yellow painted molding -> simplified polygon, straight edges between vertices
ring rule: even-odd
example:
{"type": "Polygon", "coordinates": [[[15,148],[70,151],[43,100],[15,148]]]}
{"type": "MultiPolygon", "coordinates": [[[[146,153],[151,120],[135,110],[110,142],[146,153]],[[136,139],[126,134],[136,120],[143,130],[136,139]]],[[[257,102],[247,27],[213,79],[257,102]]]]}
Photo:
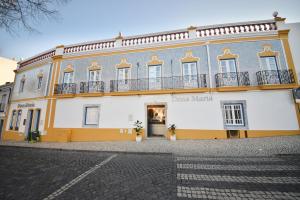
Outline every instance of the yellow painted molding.
{"type": "Polygon", "coordinates": [[[279,56],[279,52],[277,51],[272,51],[272,45],[270,44],[264,44],[263,47],[263,51],[258,53],[258,56],[261,57],[265,57],[272,56],[277,57],[279,56]]]}
{"type": "Polygon", "coordinates": [[[212,87],[213,91],[220,92],[234,92],[245,91],[254,90],[258,90],[258,87],[256,86],[225,86],[223,87],[213,88],[212,87]]]}
{"type": "Polygon", "coordinates": [[[184,57],[182,58],[181,59],[182,64],[183,63],[193,62],[197,62],[201,59],[197,57],[194,57],[192,51],[187,51],[184,57]]]}
{"type": "Polygon", "coordinates": [[[75,94],[56,94],[54,95],[57,99],[68,98],[73,98],[77,95],[75,94]]]}
{"type": "Polygon", "coordinates": [[[25,139],[25,135],[23,133],[14,131],[4,131],[2,136],[2,140],[5,141],[24,141],[25,139]]]}
{"type": "Polygon", "coordinates": [[[80,93],[75,95],[75,97],[99,97],[104,96],[104,93],[102,92],[95,92],[91,93],[80,93]]]}
{"type": "Polygon", "coordinates": [[[88,68],[89,71],[101,70],[101,66],[99,65],[97,61],[93,61],[92,63],[91,61],[91,64],[88,68]]]}
{"type": "Polygon", "coordinates": [[[288,35],[290,30],[286,29],[288,30],[278,30],[278,37],[281,39],[288,39],[288,35]]]}
{"type": "Polygon", "coordinates": [[[195,30],[198,28],[194,26],[189,26],[187,29],[188,31],[195,30]]]}
{"type": "Polygon", "coordinates": [[[37,100],[43,100],[47,98],[47,96],[43,96],[39,97],[31,98],[26,98],[14,100],[11,100],[11,103],[19,102],[23,102],[37,100]]]}
{"type": "Polygon", "coordinates": [[[298,126],[300,130],[300,104],[299,104],[295,102],[294,101],[296,116],[297,116],[298,126]]]}
{"type": "Polygon", "coordinates": [[[63,55],[55,55],[51,57],[53,58],[52,59],[53,61],[62,59],[63,57],[63,55]]]}
{"type": "Polygon", "coordinates": [[[163,65],[163,61],[158,59],[158,56],[154,55],[150,58],[152,59],[147,63],[149,65],[147,66],[156,65],[163,65]]]}
{"type": "Polygon", "coordinates": [[[56,50],[58,48],[64,48],[64,45],[60,45],[56,46],[56,50]]]}
{"type": "Polygon", "coordinates": [[[37,75],[38,79],[40,77],[43,77],[43,72],[41,70],[37,75]]]}
{"type": "Polygon", "coordinates": [[[116,64],[116,68],[131,68],[132,66],[132,64],[127,62],[127,59],[126,58],[122,58],[119,64],[116,64]]]}
{"type": "Polygon", "coordinates": [[[238,55],[236,54],[232,54],[230,49],[228,48],[224,48],[223,50],[223,54],[218,56],[217,55],[218,60],[229,59],[234,59],[238,58],[238,55]]]}
{"type": "Polygon", "coordinates": [[[249,138],[262,137],[281,136],[296,135],[298,135],[300,134],[300,130],[247,130],[247,133],[249,138]]]}
{"type": "Polygon", "coordinates": [[[74,72],[74,69],[72,65],[70,63],[69,66],[68,64],[64,70],[65,73],[74,72]]]}
{"type": "Polygon", "coordinates": [[[279,84],[277,85],[262,85],[258,86],[258,89],[263,90],[269,90],[284,89],[290,89],[297,88],[300,86],[297,84],[279,84]]]}
{"type": "Polygon", "coordinates": [[[286,18],[278,17],[274,17],[275,21],[278,22],[283,22],[287,19],[286,18]]]}

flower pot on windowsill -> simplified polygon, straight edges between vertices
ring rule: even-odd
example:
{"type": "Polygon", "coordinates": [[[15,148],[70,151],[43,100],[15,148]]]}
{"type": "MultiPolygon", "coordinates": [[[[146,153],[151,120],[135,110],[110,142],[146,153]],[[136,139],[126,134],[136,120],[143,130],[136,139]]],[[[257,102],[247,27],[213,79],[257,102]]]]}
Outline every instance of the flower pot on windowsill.
{"type": "Polygon", "coordinates": [[[170,135],[170,140],[172,141],[176,141],[176,134],[172,134],[174,135],[170,135]]]}
{"type": "Polygon", "coordinates": [[[141,142],[142,140],[142,136],[141,135],[137,135],[136,138],[136,142],[141,142]]]}

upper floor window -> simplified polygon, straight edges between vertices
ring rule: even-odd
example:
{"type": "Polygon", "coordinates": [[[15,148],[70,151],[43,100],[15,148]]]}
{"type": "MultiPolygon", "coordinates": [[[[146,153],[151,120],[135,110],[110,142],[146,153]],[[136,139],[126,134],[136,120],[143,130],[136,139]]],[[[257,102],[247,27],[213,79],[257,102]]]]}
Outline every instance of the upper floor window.
{"type": "Polygon", "coordinates": [[[100,70],[90,70],[89,73],[89,81],[91,82],[100,81],[101,77],[100,74],[100,70]]]}
{"type": "Polygon", "coordinates": [[[225,121],[225,125],[244,125],[244,121],[243,108],[242,104],[238,103],[236,104],[225,104],[223,105],[225,121]]]}
{"type": "Polygon", "coordinates": [[[37,89],[41,89],[43,77],[41,76],[37,78],[39,79],[38,80],[37,89]]]}
{"type": "Polygon", "coordinates": [[[87,126],[98,126],[99,122],[99,105],[88,105],[84,107],[84,124],[82,125],[87,126]]]}
{"type": "Polygon", "coordinates": [[[118,81],[123,81],[126,85],[128,81],[129,78],[130,80],[130,68],[121,68],[119,69],[118,70],[118,76],[117,74],[118,78],[118,81]]]}
{"type": "Polygon", "coordinates": [[[74,81],[74,72],[64,72],[64,74],[63,83],[69,84],[67,83],[73,83],[74,81]]]}
{"type": "Polygon", "coordinates": [[[221,73],[229,73],[233,72],[236,73],[237,71],[236,64],[236,60],[234,59],[223,59],[219,61],[220,69],[221,73]]]}
{"type": "Polygon", "coordinates": [[[7,95],[5,94],[3,95],[2,96],[0,106],[0,111],[2,111],[3,112],[5,108],[7,95]]]}
{"type": "Polygon", "coordinates": [[[262,66],[261,66],[263,70],[276,70],[277,72],[278,68],[276,60],[276,57],[274,56],[266,56],[268,57],[263,57],[259,58],[261,59],[261,62],[262,66]]]}
{"type": "Polygon", "coordinates": [[[22,79],[20,82],[19,91],[20,93],[24,91],[25,79],[22,79]]]}

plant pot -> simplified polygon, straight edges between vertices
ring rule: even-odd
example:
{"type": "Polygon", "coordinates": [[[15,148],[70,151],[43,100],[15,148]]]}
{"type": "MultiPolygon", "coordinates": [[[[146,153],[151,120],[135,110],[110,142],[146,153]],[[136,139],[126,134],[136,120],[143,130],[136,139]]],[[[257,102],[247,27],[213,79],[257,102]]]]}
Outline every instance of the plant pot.
{"type": "Polygon", "coordinates": [[[141,142],[142,141],[142,137],[143,136],[139,135],[137,136],[136,137],[136,142],[141,142]]]}
{"type": "Polygon", "coordinates": [[[176,135],[174,134],[175,135],[170,135],[170,140],[172,141],[176,141],[176,135]]]}

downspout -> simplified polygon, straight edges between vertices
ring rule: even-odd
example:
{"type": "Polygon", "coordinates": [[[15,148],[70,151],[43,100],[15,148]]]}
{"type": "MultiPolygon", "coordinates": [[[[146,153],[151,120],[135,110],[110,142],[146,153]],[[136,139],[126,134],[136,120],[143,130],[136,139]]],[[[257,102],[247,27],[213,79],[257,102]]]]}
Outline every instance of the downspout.
{"type": "Polygon", "coordinates": [[[209,85],[209,91],[211,94],[212,90],[212,79],[211,74],[212,76],[211,69],[210,55],[209,46],[209,42],[207,42],[205,46],[206,46],[207,57],[208,69],[209,85]]]}

